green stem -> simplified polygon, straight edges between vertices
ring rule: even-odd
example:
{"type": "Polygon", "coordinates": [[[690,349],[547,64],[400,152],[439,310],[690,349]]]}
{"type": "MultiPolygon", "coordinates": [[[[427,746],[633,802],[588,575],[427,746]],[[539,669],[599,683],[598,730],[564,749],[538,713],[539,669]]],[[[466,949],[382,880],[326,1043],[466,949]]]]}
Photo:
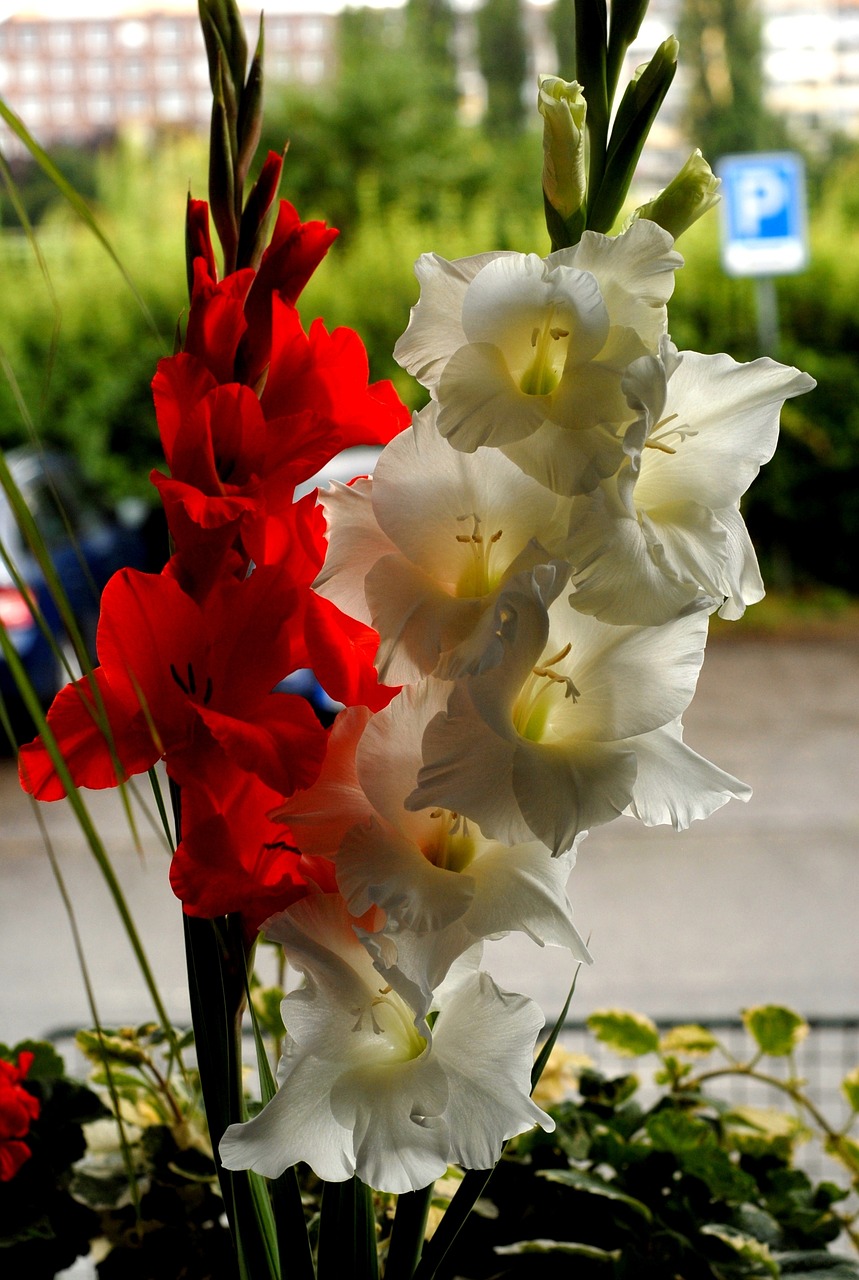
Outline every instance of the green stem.
{"type": "Polygon", "coordinates": [[[426,1226],[434,1188],[434,1183],[421,1190],[400,1195],[398,1198],[385,1271],[385,1280],[411,1280],[420,1261],[426,1230],[426,1226]]]}
{"type": "Polygon", "coordinates": [[[378,1280],[378,1260],[372,1191],[355,1176],[346,1182],[324,1184],[320,1217],[317,1265],[317,1280],[343,1280],[347,1277],[357,1280],[378,1280]]]}

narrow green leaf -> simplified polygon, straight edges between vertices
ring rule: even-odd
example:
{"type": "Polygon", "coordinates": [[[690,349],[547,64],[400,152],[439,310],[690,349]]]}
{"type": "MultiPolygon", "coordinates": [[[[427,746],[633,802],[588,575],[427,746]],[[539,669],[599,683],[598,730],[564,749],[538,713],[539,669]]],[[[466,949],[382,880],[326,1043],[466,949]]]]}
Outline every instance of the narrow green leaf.
{"type": "Polygon", "coordinates": [[[552,1051],[566,1019],[576,986],[581,966],[580,961],[575,968],[573,978],[565,1002],[549,1036],[543,1045],[532,1069],[531,1076],[531,1092],[536,1087],[549,1060],[552,1051]]]}
{"type": "Polygon", "coordinates": [[[649,0],[612,0],[610,15],[610,22],[606,68],[607,95],[610,108],[613,101],[626,52],[637,36],[649,5],[649,0]]]}
{"type": "Polygon", "coordinates": [[[651,60],[629,84],[618,108],[607,151],[604,172],[599,189],[591,187],[588,220],[589,229],[605,232],[610,231],[623,205],[645,142],[672,82],[677,68],[677,40],[672,36],[661,45],[651,60]]]}
{"type": "Polygon", "coordinates": [[[241,215],[242,196],[245,182],[260,140],[263,118],[263,68],[264,46],[264,19],[261,13],[257,44],[239,104],[237,127],[236,189],[238,202],[237,215],[241,215]]]}
{"type": "Polygon", "coordinates": [[[423,1247],[429,1210],[432,1202],[434,1183],[424,1189],[398,1196],[385,1271],[385,1280],[411,1280],[420,1259],[423,1247]]]}
{"type": "Polygon", "coordinates": [[[362,1280],[378,1280],[378,1258],[375,1235],[375,1220],[371,1190],[355,1176],[344,1182],[324,1184],[320,1217],[317,1268],[317,1280],[343,1280],[346,1276],[362,1280]]]}

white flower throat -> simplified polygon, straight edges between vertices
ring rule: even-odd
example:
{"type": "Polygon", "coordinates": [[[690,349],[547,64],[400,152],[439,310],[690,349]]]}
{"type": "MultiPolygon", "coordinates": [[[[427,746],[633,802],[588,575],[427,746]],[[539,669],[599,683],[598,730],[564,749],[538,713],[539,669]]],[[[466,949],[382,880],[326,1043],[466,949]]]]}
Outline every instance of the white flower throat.
{"type": "Polygon", "coordinates": [[[419,1057],[426,1047],[428,1041],[415,1029],[414,1014],[390,986],[378,988],[378,994],[373,995],[368,992],[368,1001],[349,1011],[357,1017],[352,1032],[362,1032],[365,1018],[369,1018],[374,1040],[374,1055],[393,1062],[403,1062],[419,1057]]]}
{"type": "Polygon", "coordinates": [[[531,345],[535,354],[519,381],[520,390],[525,394],[538,396],[550,394],[557,387],[566,360],[568,340],[570,333],[569,329],[552,324],[553,311],[541,326],[535,326],[531,334],[531,345]]]}
{"type": "Polygon", "coordinates": [[[458,597],[477,598],[486,595],[494,588],[492,569],[493,552],[504,532],[499,529],[487,537],[481,530],[482,518],[476,513],[457,516],[458,522],[473,521],[471,534],[456,534],[456,541],[469,548],[470,560],[457,585],[457,593],[458,597]]]}
{"type": "Polygon", "coordinates": [[[430,811],[429,816],[435,825],[431,844],[421,849],[424,854],[437,868],[458,872],[464,871],[474,858],[476,851],[476,842],[470,831],[467,819],[459,813],[442,808],[437,808],[430,811]]]}
{"type": "Polygon", "coordinates": [[[554,701],[563,687],[563,699],[570,698],[575,704],[580,695],[571,677],[562,674],[552,669],[569,655],[572,645],[568,642],[560,651],[544,662],[534,667],[522,687],[515,701],[512,715],[514,727],[519,735],[531,741],[540,741],[544,733],[554,701]]]}

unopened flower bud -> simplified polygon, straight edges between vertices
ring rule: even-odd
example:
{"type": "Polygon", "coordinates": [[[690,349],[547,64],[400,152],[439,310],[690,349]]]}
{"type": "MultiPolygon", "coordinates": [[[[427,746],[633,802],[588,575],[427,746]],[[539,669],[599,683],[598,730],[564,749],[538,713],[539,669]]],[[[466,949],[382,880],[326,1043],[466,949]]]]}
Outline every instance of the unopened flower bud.
{"type": "Polygon", "coordinates": [[[639,218],[645,218],[655,222],[669,232],[675,240],[720,199],[718,192],[720,180],[715,176],[700,150],[696,149],[672,181],[652,200],[636,209],[628,221],[627,225],[639,218]]]}
{"type": "Polygon", "coordinates": [[[586,192],[585,143],[586,103],[580,85],[551,75],[540,75],[539,80],[538,108],[544,120],[543,150],[544,154],[542,182],[546,198],[563,219],[567,219],[581,207],[586,192]]]}

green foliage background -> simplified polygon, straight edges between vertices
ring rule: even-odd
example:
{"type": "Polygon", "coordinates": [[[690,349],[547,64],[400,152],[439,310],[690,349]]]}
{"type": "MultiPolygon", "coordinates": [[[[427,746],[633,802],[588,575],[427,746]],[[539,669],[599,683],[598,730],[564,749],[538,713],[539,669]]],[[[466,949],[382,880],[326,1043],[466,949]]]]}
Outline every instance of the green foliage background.
{"type": "MultiPolygon", "coordinates": [[[[394,364],[391,353],[418,293],[412,262],[429,250],[451,258],[495,248],[548,252],[540,195],[541,142],[536,118],[526,132],[493,139],[478,128],[457,125],[447,98],[430,93],[436,59],[419,59],[371,13],[353,31],[352,54],[336,84],[312,96],[270,92],[265,143],[278,149],[290,139],[282,191],[306,218],[323,217],[343,231],[300,301],[305,323],[322,314],[330,328],[344,323],[358,330],[368,347],[373,377],[392,377],[408,404],[418,408],[425,394],[394,364]]],[[[0,269],[4,299],[0,313],[0,444],[7,448],[28,438],[28,420],[43,442],[69,448],[109,497],[149,494],[148,473],[160,458],[149,388],[158,357],[169,354],[186,301],[182,238],[186,192],[205,196],[205,144],[190,138],[161,138],[150,149],[125,142],[79,165],[93,193],[93,208],[153,313],[160,336],[156,336],[115,268],[91,235],[57,199],[46,202],[43,183],[22,184],[50,275],[46,281],[23,230],[12,228],[11,201],[0,195],[0,269]]],[[[746,511],[770,584],[787,588],[822,582],[859,594],[859,570],[851,550],[859,530],[859,472],[858,257],[847,250],[859,230],[859,151],[845,147],[814,187],[811,266],[804,273],[778,281],[782,345],[776,357],[807,370],[819,381],[816,391],[785,406],[780,450],[751,490],[746,511]]],[[[740,361],[758,357],[753,282],[726,278],[719,264],[717,215],[711,213],[679,243],[687,261],[670,307],[670,332],[679,346],[707,352],[728,351],[740,361]]]]}

